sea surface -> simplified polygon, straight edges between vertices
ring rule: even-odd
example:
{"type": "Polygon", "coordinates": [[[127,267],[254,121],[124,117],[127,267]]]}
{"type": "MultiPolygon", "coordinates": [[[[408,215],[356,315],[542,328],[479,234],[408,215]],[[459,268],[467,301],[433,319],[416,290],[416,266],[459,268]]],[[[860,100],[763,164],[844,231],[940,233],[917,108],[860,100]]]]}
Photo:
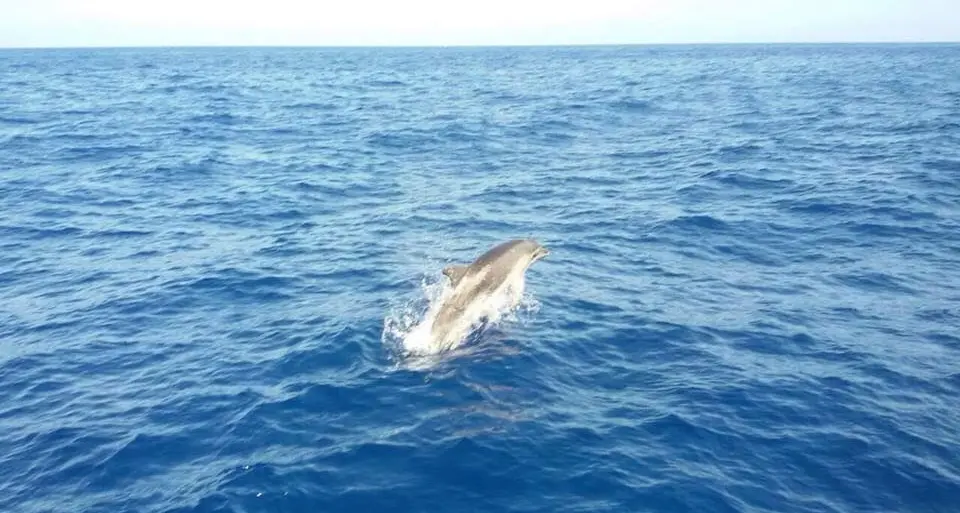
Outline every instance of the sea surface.
{"type": "Polygon", "coordinates": [[[960,45],[746,45],[732,46],[456,48],[211,48],[0,51],[0,513],[163,512],[664,512],[823,513],[960,512],[960,45]],[[444,285],[443,266],[470,261],[498,242],[529,236],[552,251],[529,269],[522,304],[457,350],[428,360],[404,354],[404,335],[444,285]]]}

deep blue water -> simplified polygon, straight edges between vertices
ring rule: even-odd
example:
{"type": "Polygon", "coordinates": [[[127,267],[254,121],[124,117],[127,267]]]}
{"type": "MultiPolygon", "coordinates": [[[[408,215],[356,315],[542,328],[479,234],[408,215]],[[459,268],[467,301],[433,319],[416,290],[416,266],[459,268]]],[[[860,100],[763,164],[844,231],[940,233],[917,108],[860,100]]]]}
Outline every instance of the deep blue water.
{"type": "Polygon", "coordinates": [[[757,512],[957,512],[960,491],[960,46],[817,45],[455,49],[169,49],[0,51],[0,511],[5,512],[757,512]],[[457,353],[416,366],[399,352],[389,325],[419,315],[443,265],[468,261],[499,241],[534,236],[553,251],[528,271],[526,307],[457,353]]]}

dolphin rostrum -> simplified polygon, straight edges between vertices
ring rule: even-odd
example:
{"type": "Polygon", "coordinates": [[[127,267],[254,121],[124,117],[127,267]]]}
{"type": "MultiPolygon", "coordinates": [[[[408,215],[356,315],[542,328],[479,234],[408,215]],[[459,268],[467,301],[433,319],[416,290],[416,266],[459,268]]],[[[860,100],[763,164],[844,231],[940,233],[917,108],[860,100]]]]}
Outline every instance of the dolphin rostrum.
{"type": "Polygon", "coordinates": [[[486,317],[497,315],[505,307],[513,308],[521,299],[525,284],[525,273],[532,263],[548,255],[550,251],[535,240],[520,239],[504,242],[492,248],[468,265],[452,265],[443,269],[443,273],[449,280],[450,287],[432,316],[428,316],[430,348],[434,351],[441,351],[455,347],[476,323],[486,317]]]}

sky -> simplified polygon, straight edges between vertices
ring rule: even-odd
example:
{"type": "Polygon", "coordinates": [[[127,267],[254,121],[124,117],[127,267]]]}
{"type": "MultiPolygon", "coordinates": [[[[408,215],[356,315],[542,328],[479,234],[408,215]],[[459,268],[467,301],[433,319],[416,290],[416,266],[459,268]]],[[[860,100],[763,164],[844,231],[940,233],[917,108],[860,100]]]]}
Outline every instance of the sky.
{"type": "Polygon", "coordinates": [[[459,0],[0,0],[0,47],[177,46],[272,45],[312,46],[602,44],[774,42],[960,42],[960,0],[459,0]]]}

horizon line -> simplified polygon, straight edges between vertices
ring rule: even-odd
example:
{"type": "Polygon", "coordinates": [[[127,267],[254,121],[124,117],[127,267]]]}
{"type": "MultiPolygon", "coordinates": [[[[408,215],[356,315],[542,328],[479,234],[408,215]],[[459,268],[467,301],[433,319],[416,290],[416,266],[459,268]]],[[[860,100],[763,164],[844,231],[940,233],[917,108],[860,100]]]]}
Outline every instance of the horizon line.
{"type": "Polygon", "coordinates": [[[130,49],[212,49],[247,48],[328,49],[436,49],[459,48],[567,48],[590,47],[647,47],[670,46],[797,46],[804,45],[815,46],[838,45],[953,45],[960,44],[960,40],[924,41],[894,40],[806,41],[731,41],[614,43],[521,43],[477,44],[458,43],[444,44],[219,44],[158,44],[136,45],[75,45],[25,46],[0,46],[0,51],[7,50],[107,50],[130,49]]]}

